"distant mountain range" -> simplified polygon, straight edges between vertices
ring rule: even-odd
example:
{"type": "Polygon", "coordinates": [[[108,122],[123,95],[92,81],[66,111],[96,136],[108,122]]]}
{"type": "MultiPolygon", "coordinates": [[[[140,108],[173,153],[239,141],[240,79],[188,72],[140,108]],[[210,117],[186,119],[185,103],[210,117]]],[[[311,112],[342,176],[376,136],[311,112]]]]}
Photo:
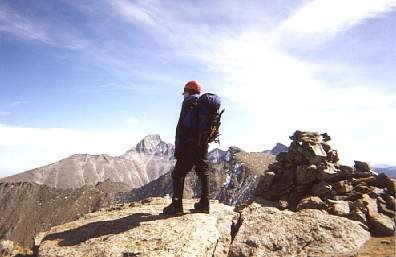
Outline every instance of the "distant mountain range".
{"type": "Polygon", "coordinates": [[[383,167],[375,167],[374,165],[374,170],[379,173],[384,173],[391,177],[396,178],[396,168],[395,166],[391,167],[393,166],[383,167]]]}
{"type": "MultiPolygon", "coordinates": [[[[121,156],[110,156],[106,154],[95,155],[83,154],[76,154],[51,164],[6,177],[0,178],[0,182],[32,182],[41,185],[45,185],[56,188],[79,188],[85,185],[93,185],[107,180],[124,183],[132,188],[138,188],[148,183],[169,172],[173,168],[175,163],[174,154],[174,144],[163,142],[158,134],[153,134],[145,137],[134,147],[121,156]]],[[[224,160],[231,153],[217,148],[209,153],[209,161],[212,163],[218,163],[224,160]]],[[[262,153],[276,155],[283,151],[287,151],[287,147],[279,143],[271,150],[264,151],[262,153]]]]}
{"type": "Polygon", "coordinates": [[[85,185],[93,185],[106,180],[125,183],[132,188],[140,187],[146,184],[171,170],[175,163],[174,154],[174,148],[173,144],[169,144],[162,141],[159,135],[149,135],[144,138],[134,147],[121,156],[110,156],[106,154],[95,155],[83,154],[76,154],[52,164],[34,169],[11,176],[0,179],[0,182],[21,182],[19,181],[31,182],[56,188],[79,188],[85,185]]]}

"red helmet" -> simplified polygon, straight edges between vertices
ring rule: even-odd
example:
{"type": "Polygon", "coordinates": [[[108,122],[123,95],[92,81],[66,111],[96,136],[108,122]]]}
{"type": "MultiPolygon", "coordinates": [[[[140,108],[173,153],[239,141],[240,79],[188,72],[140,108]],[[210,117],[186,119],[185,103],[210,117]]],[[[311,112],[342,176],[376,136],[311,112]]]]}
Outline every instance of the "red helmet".
{"type": "Polygon", "coordinates": [[[197,81],[193,80],[192,80],[187,82],[184,88],[184,91],[188,90],[192,90],[197,92],[200,93],[201,93],[201,86],[197,81]]]}

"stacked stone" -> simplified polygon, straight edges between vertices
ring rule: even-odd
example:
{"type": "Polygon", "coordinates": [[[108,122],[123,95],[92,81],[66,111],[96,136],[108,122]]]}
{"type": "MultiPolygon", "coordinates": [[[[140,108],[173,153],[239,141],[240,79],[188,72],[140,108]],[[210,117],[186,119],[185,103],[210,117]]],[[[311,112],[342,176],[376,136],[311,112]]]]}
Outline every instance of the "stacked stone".
{"type": "Polygon", "coordinates": [[[310,208],[327,210],[329,213],[359,221],[374,234],[381,235],[393,235],[394,231],[395,205],[396,205],[395,194],[396,180],[390,178],[384,174],[379,175],[373,171],[368,163],[356,161],[354,167],[339,164],[337,151],[332,149],[328,142],[332,139],[325,133],[307,132],[297,131],[291,136],[292,142],[287,152],[281,153],[277,156],[277,161],[270,165],[265,175],[261,177],[254,195],[278,203],[279,208],[284,209],[298,210],[310,208]]]}

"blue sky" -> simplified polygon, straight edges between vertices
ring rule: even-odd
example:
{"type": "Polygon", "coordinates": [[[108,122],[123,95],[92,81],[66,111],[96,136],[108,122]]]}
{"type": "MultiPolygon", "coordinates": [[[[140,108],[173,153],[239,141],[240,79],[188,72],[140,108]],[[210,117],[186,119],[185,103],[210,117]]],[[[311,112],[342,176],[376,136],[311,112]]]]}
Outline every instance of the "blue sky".
{"type": "Polygon", "coordinates": [[[222,150],[234,144],[248,151],[260,151],[271,148],[277,141],[289,145],[289,137],[296,129],[327,132],[333,137],[332,144],[339,152],[342,162],[350,164],[354,159],[396,165],[394,148],[396,125],[393,117],[396,112],[396,25],[396,1],[392,0],[234,1],[142,1],[120,0],[76,1],[57,0],[51,1],[0,0],[0,177],[54,162],[75,153],[121,155],[147,134],[158,133],[166,142],[173,142],[175,129],[182,99],[181,92],[185,82],[192,79],[200,81],[205,92],[218,92],[226,109],[222,130],[222,150]]]}

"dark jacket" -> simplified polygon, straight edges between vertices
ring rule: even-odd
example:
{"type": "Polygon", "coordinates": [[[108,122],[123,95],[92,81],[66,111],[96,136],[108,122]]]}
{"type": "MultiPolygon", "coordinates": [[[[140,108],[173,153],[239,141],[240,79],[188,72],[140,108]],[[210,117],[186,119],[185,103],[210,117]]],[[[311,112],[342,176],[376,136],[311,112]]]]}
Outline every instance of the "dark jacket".
{"type": "Polygon", "coordinates": [[[199,94],[192,94],[184,99],[176,129],[175,148],[175,155],[176,159],[181,158],[187,147],[191,148],[197,144],[198,132],[197,130],[198,126],[197,101],[199,97],[199,94]]]}

